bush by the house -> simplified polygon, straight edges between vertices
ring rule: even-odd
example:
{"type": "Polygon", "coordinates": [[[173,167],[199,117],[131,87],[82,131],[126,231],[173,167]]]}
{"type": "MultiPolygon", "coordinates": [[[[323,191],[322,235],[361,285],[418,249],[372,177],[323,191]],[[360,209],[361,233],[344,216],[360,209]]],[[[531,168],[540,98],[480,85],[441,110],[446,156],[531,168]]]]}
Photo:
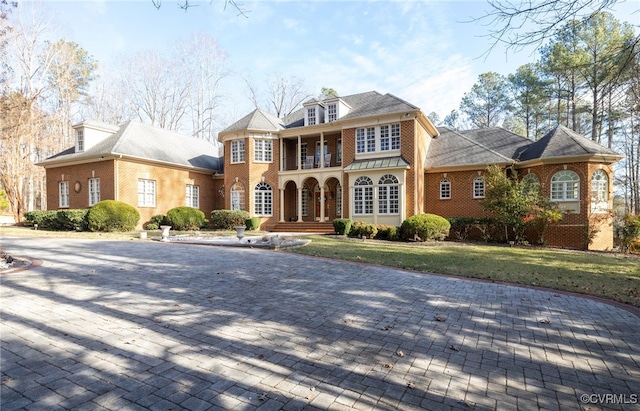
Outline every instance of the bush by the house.
{"type": "Polygon", "coordinates": [[[258,217],[252,217],[254,218],[249,218],[245,220],[245,223],[246,229],[250,231],[259,229],[260,223],[260,218],[258,217]]]}
{"type": "Polygon", "coordinates": [[[205,215],[201,210],[194,208],[185,206],[181,206],[170,209],[167,213],[166,218],[167,225],[171,225],[174,230],[184,231],[191,230],[199,230],[202,226],[205,220],[205,215]]]}
{"type": "Polygon", "coordinates": [[[335,232],[339,235],[346,235],[350,232],[353,222],[351,219],[341,218],[337,218],[333,220],[333,224],[335,232]]]}
{"type": "Polygon", "coordinates": [[[434,214],[418,214],[404,220],[401,226],[401,238],[405,240],[413,240],[418,238],[422,241],[433,240],[443,240],[448,236],[451,225],[445,218],[434,214]]]}
{"type": "Polygon", "coordinates": [[[87,217],[89,209],[72,209],[70,210],[58,210],[57,215],[58,222],[61,230],[66,231],[78,231],[76,232],[86,231],[88,227],[87,217]]]}
{"type": "Polygon", "coordinates": [[[226,230],[234,230],[234,226],[245,226],[247,220],[250,216],[248,212],[243,210],[215,210],[211,212],[210,226],[215,229],[226,230]]]}
{"type": "Polygon", "coordinates": [[[618,240],[621,252],[635,251],[636,243],[640,238],[640,215],[625,214],[622,218],[616,225],[616,236],[618,240]]]}
{"type": "Polygon", "coordinates": [[[159,229],[161,225],[166,225],[165,220],[166,222],[166,218],[163,214],[159,214],[151,217],[151,219],[143,225],[144,229],[149,230],[155,230],[159,229]]]}
{"type": "Polygon", "coordinates": [[[57,210],[35,211],[26,212],[24,215],[25,222],[29,225],[33,226],[37,225],[38,229],[57,231],[83,231],[87,230],[87,209],[73,209],[69,210],[57,210]]]}
{"type": "Polygon", "coordinates": [[[377,233],[375,239],[391,241],[398,241],[400,237],[399,234],[399,228],[395,226],[379,225],[377,227],[377,233]]]}
{"type": "Polygon", "coordinates": [[[104,200],[97,203],[89,209],[87,216],[89,231],[132,231],[136,226],[140,218],[139,212],[135,208],[128,204],[119,201],[111,200],[104,200]]]}
{"type": "Polygon", "coordinates": [[[359,221],[354,222],[348,235],[351,237],[360,238],[366,238],[373,239],[377,235],[378,229],[377,225],[359,221]]]}

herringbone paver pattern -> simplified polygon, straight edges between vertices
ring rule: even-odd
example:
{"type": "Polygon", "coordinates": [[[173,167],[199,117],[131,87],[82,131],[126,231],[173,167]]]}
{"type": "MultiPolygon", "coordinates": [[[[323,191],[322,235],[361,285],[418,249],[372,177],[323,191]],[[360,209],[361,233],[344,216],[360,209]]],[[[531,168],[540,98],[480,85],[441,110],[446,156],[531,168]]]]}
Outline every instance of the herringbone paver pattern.
{"type": "Polygon", "coordinates": [[[3,238],[3,246],[8,253],[42,259],[43,265],[30,270],[0,275],[1,409],[155,410],[311,410],[458,409],[495,410],[640,409],[633,401],[640,392],[640,319],[625,310],[589,299],[530,289],[298,256],[280,252],[243,248],[225,248],[145,241],[105,241],[3,238]],[[579,400],[583,394],[620,394],[619,399],[589,404],[579,400]]]}

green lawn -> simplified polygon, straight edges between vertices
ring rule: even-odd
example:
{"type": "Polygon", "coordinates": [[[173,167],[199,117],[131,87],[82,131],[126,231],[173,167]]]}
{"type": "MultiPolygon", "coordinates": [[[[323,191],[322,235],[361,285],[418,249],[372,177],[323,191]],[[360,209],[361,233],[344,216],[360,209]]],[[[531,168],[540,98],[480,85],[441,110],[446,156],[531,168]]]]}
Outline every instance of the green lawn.
{"type": "Polygon", "coordinates": [[[640,307],[640,260],[639,256],[545,249],[533,247],[509,247],[494,245],[454,243],[404,243],[357,240],[339,237],[313,236],[310,245],[289,250],[295,253],[359,262],[364,262],[418,271],[492,280],[510,283],[544,287],[593,295],[606,298],[640,307]]]}

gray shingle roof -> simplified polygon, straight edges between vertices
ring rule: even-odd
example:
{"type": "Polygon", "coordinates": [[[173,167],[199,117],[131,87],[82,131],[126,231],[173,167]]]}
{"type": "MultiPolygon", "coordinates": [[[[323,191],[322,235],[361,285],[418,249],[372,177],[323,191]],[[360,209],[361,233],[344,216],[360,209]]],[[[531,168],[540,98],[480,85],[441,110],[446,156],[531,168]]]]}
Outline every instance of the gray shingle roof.
{"type": "Polygon", "coordinates": [[[516,158],[520,161],[571,156],[598,155],[605,155],[623,158],[619,154],[583,136],[564,126],[557,126],[540,139],[530,144],[519,151],[516,158]]]}
{"type": "MultiPolygon", "coordinates": [[[[432,168],[458,166],[484,165],[497,163],[501,164],[513,162],[510,156],[505,155],[497,151],[469,136],[463,133],[455,131],[445,127],[438,127],[440,134],[439,138],[432,139],[425,161],[426,168],[432,168]]],[[[493,138],[499,137],[498,133],[490,133],[487,135],[493,138]]]]}
{"type": "MultiPolygon", "coordinates": [[[[391,94],[381,94],[375,91],[368,92],[345,96],[339,98],[351,107],[347,115],[341,117],[341,120],[346,119],[352,119],[371,116],[406,112],[418,110],[417,107],[391,94]]],[[[304,126],[304,109],[300,109],[287,116],[282,119],[285,128],[291,128],[304,126]]]]}
{"type": "Polygon", "coordinates": [[[119,155],[173,164],[182,166],[209,169],[213,171],[222,171],[223,161],[219,156],[219,151],[217,147],[206,141],[137,122],[132,121],[121,125],[118,131],[95,145],[82,152],[77,152],[72,148],[57,154],[40,163],[44,165],[109,155],[119,155]]]}
{"type": "Polygon", "coordinates": [[[245,130],[277,131],[284,128],[281,120],[274,116],[261,110],[257,109],[247,115],[226,128],[221,132],[229,132],[245,130]]]}

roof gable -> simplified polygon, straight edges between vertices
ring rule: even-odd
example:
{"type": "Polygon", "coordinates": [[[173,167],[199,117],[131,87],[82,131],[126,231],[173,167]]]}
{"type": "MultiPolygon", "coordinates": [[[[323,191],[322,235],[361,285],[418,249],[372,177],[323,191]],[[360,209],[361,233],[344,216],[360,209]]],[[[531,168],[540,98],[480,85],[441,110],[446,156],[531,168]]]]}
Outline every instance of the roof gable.
{"type": "Polygon", "coordinates": [[[524,161],[538,159],[553,158],[570,156],[603,155],[622,157],[619,154],[587,138],[564,126],[557,126],[540,139],[521,149],[518,154],[518,161],[524,161]]]}
{"type": "Polygon", "coordinates": [[[223,133],[246,130],[277,131],[282,129],[283,127],[282,121],[276,117],[259,109],[256,109],[250,113],[226,128],[221,132],[223,133]]]}

